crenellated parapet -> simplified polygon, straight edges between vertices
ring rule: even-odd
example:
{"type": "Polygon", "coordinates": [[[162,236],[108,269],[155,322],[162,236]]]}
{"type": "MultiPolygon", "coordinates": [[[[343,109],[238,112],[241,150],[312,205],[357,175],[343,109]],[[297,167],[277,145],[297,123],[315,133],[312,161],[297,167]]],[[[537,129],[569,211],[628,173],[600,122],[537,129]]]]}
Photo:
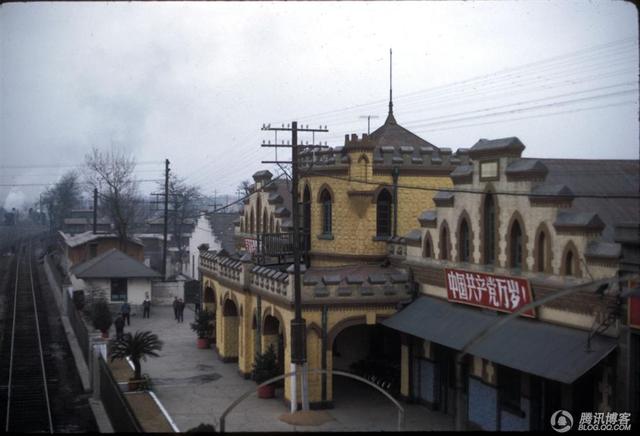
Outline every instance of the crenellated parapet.
{"type": "Polygon", "coordinates": [[[312,168],[319,171],[348,171],[351,166],[357,163],[354,158],[354,153],[360,153],[371,157],[374,170],[383,170],[395,167],[402,169],[418,171],[429,171],[449,174],[456,166],[468,164],[469,160],[469,149],[461,148],[454,152],[449,148],[439,148],[424,141],[415,144],[407,142],[400,138],[396,141],[380,141],[367,134],[345,135],[344,146],[332,147],[325,146],[300,153],[300,164],[302,168],[312,168]]]}

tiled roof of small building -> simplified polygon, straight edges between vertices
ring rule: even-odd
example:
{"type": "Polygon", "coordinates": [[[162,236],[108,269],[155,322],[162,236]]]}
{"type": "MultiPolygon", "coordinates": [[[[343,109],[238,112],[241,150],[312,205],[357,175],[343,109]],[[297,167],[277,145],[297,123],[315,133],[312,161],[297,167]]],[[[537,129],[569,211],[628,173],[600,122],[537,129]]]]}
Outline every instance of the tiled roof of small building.
{"type": "Polygon", "coordinates": [[[162,276],[158,273],[137,260],[114,248],[81,264],[74,266],[71,270],[75,276],[82,279],[99,278],[156,278],[162,276]]]}

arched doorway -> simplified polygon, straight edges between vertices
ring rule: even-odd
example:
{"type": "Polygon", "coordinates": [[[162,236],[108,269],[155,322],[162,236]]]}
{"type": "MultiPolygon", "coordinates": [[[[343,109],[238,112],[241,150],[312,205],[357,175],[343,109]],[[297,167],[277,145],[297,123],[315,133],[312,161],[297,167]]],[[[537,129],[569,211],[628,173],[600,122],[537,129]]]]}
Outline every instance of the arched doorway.
{"type": "Polygon", "coordinates": [[[272,315],[267,315],[264,319],[262,334],[262,352],[264,352],[271,346],[273,346],[277,359],[279,372],[284,373],[284,338],[282,326],[280,320],[276,317],[272,315]]]}
{"type": "MultiPolygon", "coordinates": [[[[360,322],[355,319],[335,326],[333,330],[329,335],[329,345],[332,358],[331,369],[353,373],[375,382],[394,396],[398,396],[400,392],[401,356],[400,333],[379,324],[367,325],[364,319],[360,322]]],[[[337,384],[330,380],[326,381],[332,384],[331,389],[334,405],[345,404],[355,401],[359,401],[371,395],[371,388],[356,382],[348,381],[339,378],[337,384]]]]}
{"type": "Polygon", "coordinates": [[[228,362],[237,361],[239,349],[239,333],[238,335],[239,324],[238,309],[235,302],[230,299],[226,299],[223,304],[222,335],[222,346],[219,350],[223,361],[228,362]]]}
{"type": "Polygon", "coordinates": [[[211,311],[215,314],[216,308],[215,301],[215,293],[213,288],[208,286],[206,286],[204,291],[203,300],[203,309],[211,311]]]}

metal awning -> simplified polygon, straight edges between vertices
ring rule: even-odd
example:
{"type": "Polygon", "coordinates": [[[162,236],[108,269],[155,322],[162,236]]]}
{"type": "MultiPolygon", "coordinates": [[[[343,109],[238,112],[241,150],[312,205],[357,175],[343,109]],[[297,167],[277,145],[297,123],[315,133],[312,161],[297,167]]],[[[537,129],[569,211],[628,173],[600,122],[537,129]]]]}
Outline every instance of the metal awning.
{"type": "MultiPolygon", "coordinates": [[[[588,335],[587,331],[563,327],[528,319],[518,318],[508,322],[493,333],[479,340],[469,350],[469,354],[487,359],[496,363],[531,374],[568,384],[572,383],[609,354],[617,345],[617,339],[596,335],[591,341],[590,352],[586,349],[588,335]]],[[[431,297],[421,297],[400,312],[382,322],[386,326],[460,351],[474,336],[504,316],[482,311],[431,297]]]]}

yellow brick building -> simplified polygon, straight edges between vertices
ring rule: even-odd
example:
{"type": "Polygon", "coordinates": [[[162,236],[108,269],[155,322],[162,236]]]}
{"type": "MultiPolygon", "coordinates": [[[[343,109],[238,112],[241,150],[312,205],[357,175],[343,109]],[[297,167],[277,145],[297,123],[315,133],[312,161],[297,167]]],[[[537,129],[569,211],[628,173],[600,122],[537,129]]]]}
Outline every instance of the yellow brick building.
{"type": "MultiPolygon", "coordinates": [[[[309,399],[312,407],[332,407],[335,392],[331,370],[338,369],[366,375],[372,365],[392,365],[390,388],[396,394],[406,393],[408,380],[400,379],[400,366],[409,364],[398,343],[403,339],[396,332],[380,325],[380,321],[394,314],[400,305],[409,301],[414,290],[408,271],[389,263],[389,241],[400,241],[418,231],[416,219],[422,210],[434,206],[432,198],[438,189],[452,187],[448,174],[459,164],[468,161],[466,150],[459,150],[453,155],[450,149],[438,148],[397,124],[390,103],[388,117],[382,126],[370,134],[346,136],[344,146],[301,153],[299,193],[302,204],[301,230],[304,236],[306,252],[302,281],[302,316],[306,322],[306,356],[309,369],[327,369],[329,375],[309,373],[309,399]]],[[[293,269],[290,263],[269,264],[269,253],[258,251],[254,253],[206,253],[201,256],[200,270],[202,275],[204,307],[216,312],[216,348],[223,361],[237,362],[239,373],[249,378],[255,355],[274,343],[282,370],[290,368],[290,324],[294,315],[293,298],[293,269]]],[[[246,237],[261,240],[264,251],[277,240],[286,252],[289,226],[281,225],[279,235],[262,225],[262,234],[252,235],[252,229],[261,230],[252,217],[270,217],[275,210],[258,210],[258,205],[268,209],[269,191],[273,184],[269,174],[257,173],[255,190],[238,220],[236,231],[246,237]]],[[[285,379],[284,401],[289,402],[290,379],[285,379]]]]}

